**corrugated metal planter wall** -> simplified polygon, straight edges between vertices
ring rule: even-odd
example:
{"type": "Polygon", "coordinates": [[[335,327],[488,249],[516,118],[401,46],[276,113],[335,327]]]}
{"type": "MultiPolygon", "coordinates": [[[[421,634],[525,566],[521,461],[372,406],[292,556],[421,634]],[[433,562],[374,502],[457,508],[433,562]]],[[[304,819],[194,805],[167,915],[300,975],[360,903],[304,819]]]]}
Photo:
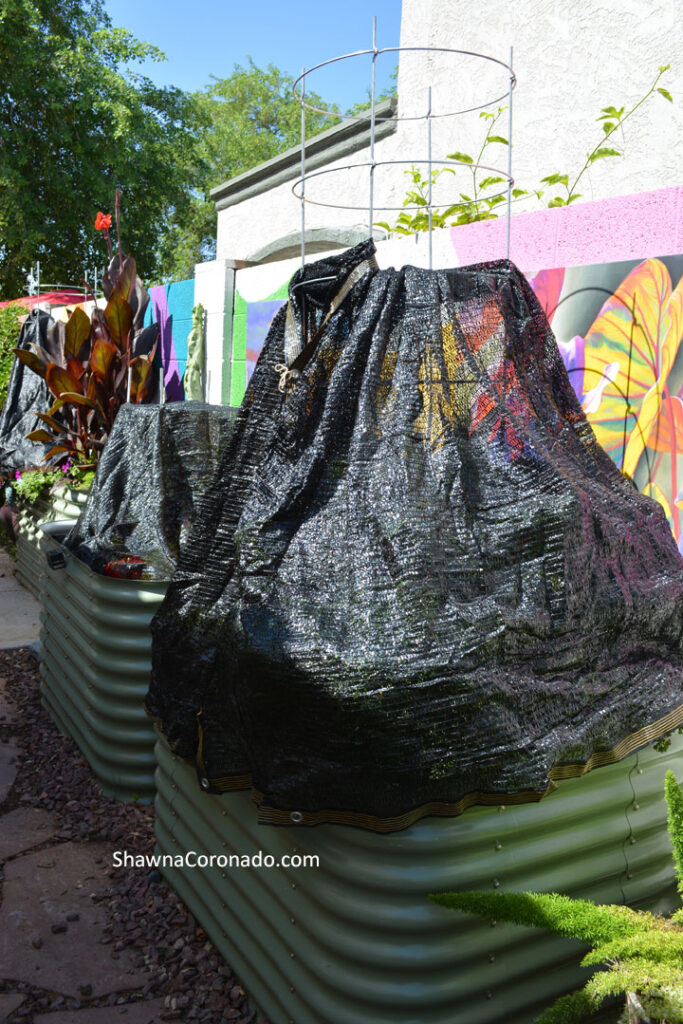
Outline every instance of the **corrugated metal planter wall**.
{"type": "Polygon", "coordinates": [[[648,748],[618,764],[566,782],[539,804],[471,809],[457,819],[426,818],[403,832],[383,836],[348,827],[280,828],[256,825],[256,810],[246,792],[210,796],[200,791],[194,771],[174,756],[163,738],[157,742],[157,837],[159,853],[218,855],[268,853],[280,864],[284,855],[318,855],[320,867],[162,867],[166,876],[273,1024],[472,1024],[527,1024],[556,997],[584,981],[589,973],[578,967],[580,944],[536,931],[488,922],[447,911],[428,902],[428,892],[475,889],[558,891],[603,902],[669,909],[676,903],[662,785],[667,766],[682,771],[683,740],[676,735],[667,754],[648,748]]]}
{"type": "Polygon", "coordinates": [[[96,574],[76,558],[67,554],[66,568],[46,572],[41,603],[41,700],[61,730],[72,737],[86,757],[104,792],[123,800],[151,800],[154,795],[154,732],[142,705],[148,686],[151,663],[150,622],[168,587],[165,581],[120,580],[96,574]]]}
{"type": "Polygon", "coordinates": [[[19,528],[17,539],[17,579],[39,600],[40,594],[41,578],[45,571],[44,546],[39,526],[43,522],[61,520],[77,520],[87,500],[87,491],[80,491],[70,488],[61,488],[47,499],[40,499],[30,504],[21,500],[17,503],[17,512],[19,528]]]}

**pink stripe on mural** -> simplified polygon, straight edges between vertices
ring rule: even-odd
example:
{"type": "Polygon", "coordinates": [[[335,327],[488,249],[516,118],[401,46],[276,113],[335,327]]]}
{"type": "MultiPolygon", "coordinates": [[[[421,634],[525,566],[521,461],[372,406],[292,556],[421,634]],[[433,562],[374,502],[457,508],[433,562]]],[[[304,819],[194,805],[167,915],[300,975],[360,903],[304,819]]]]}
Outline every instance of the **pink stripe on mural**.
{"type": "MultiPolygon", "coordinates": [[[[511,260],[524,271],[560,266],[565,267],[643,258],[646,254],[675,255],[683,251],[683,186],[590,202],[578,203],[568,207],[514,214],[511,224],[511,260]]],[[[482,261],[497,259],[506,251],[507,218],[502,216],[497,219],[451,228],[451,236],[458,264],[462,266],[482,261]]]]}

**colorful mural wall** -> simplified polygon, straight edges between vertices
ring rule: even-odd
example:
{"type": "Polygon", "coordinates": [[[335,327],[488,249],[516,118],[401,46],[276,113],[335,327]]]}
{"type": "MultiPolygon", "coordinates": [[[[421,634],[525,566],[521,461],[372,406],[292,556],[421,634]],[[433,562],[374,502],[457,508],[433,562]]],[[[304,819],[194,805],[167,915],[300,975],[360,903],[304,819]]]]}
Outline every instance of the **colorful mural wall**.
{"type": "Polygon", "coordinates": [[[151,299],[145,318],[145,324],[160,323],[160,355],[163,368],[167,401],[181,401],[185,397],[182,381],[187,359],[187,339],[192,327],[192,310],[194,303],[194,279],[149,288],[151,299]]]}
{"type": "Polygon", "coordinates": [[[632,479],[638,488],[662,504],[679,547],[683,551],[683,255],[581,267],[559,268],[538,272],[529,279],[551,323],[575,391],[599,441],[622,472],[632,479]]]}

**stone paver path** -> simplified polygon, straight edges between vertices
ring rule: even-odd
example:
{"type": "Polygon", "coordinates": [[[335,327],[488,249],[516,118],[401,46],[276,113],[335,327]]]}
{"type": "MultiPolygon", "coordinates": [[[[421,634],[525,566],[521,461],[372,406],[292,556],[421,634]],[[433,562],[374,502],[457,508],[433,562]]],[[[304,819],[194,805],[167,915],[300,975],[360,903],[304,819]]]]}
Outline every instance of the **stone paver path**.
{"type": "Polygon", "coordinates": [[[68,1011],[62,1011],[34,1017],[34,1024],[120,1024],[158,1024],[159,1019],[158,1015],[163,1008],[163,1000],[159,999],[140,1003],[136,1003],[110,1007],[94,1008],[74,1012],[68,1011]]]}
{"type": "MultiPolygon", "coordinates": [[[[60,842],[58,816],[40,808],[22,805],[11,807],[12,789],[19,769],[20,747],[8,736],[21,711],[6,693],[7,677],[0,677],[0,729],[6,738],[0,738],[0,862],[4,875],[0,913],[0,979],[0,985],[39,990],[51,994],[42,1000],[48,1006],[56,1000],[73,1000],[79,1008],[39,1014],[25,1018],[15,1016],[27,999],[25,992],[0,992],[0,1024],[21,1018],[37,1024],[161,1024],[165,1000],[156,998],[116,1005],[120,994],[141,991],[150,980],[150,974],[134,967],[131,951],[116,951],[106,930],[109,918],[102,895],[110,883],[106,873],[110,869],[113,846],[103,843],[60,842]],[[88,1007],[87,1002],[109,996],[112,1005],[88,1007]]],[[[0,603],[5,606],[1,589],[0,603]]]]}
{"type": "Polygon", "coordinates": [[[24,994],[0,994],[0,1024],[4,1024],[7,1020],[21,1005],[25,1000],[24,994]]]}
{"type": "Polygon", "coordinates": [[[0,548],[0,649],[9,649],[28,646],[38,640],[40,629],[40,606],[32,594],[19,583],[15,575],[16,565],[7,552],[0,548]]]}
{"type": "MultiPolygon", "coordinates": [[[[243,1024],[268,1024],[251,1004],[237,978],[212,945],[209,937],[157,870],[115,867],[113,852],[122,849],[149,854],[154,850],[154,814],[151,806],[123,804],[101,794],[88,765],[73,741],[61,734],[40,703],[38,665],[26,649],[0,648],[0,1024],[243,1024]]],[[[6,595],[0,594],[0,622],[6,595]]]]}

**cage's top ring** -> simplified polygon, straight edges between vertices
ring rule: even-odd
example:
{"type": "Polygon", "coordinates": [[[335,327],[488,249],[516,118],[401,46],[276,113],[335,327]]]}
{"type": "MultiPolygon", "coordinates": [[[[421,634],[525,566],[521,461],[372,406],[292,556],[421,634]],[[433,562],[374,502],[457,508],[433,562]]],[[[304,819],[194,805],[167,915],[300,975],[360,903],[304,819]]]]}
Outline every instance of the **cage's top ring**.
{"type": "MultiPolygon", "coordinates": [[[[335,116],[343,120],[367,121],[371,108],[356,114],[345,114],[336,112],[308,103],[305,97],[305,79],[320,69],[338,62],[352,58],[367,55],[377,56],[384,53],[423,52],[428,53],[446,53],[477,58],[495,64],[509,72],[509,79],[506,89],[499,95],[480,104],[439,114],[429,114],[433,118],[442,118],[451,117],[487,108],[509,97],[509,89],[516,87],[516,77],[511,66],[505,62],[489,55],[473,51],[442,47],[402,47],[372,48],[353,52],[329,59],[304,70],[294,82],[292,88],[294,95],[305,108],[313,112],[335,116]],[[302,83],[302,89],[297,87],[302,83]]],[[[381,121],[418,121],[425,120],[425,114],[411,116],[382,116],[381,121]]]]}

